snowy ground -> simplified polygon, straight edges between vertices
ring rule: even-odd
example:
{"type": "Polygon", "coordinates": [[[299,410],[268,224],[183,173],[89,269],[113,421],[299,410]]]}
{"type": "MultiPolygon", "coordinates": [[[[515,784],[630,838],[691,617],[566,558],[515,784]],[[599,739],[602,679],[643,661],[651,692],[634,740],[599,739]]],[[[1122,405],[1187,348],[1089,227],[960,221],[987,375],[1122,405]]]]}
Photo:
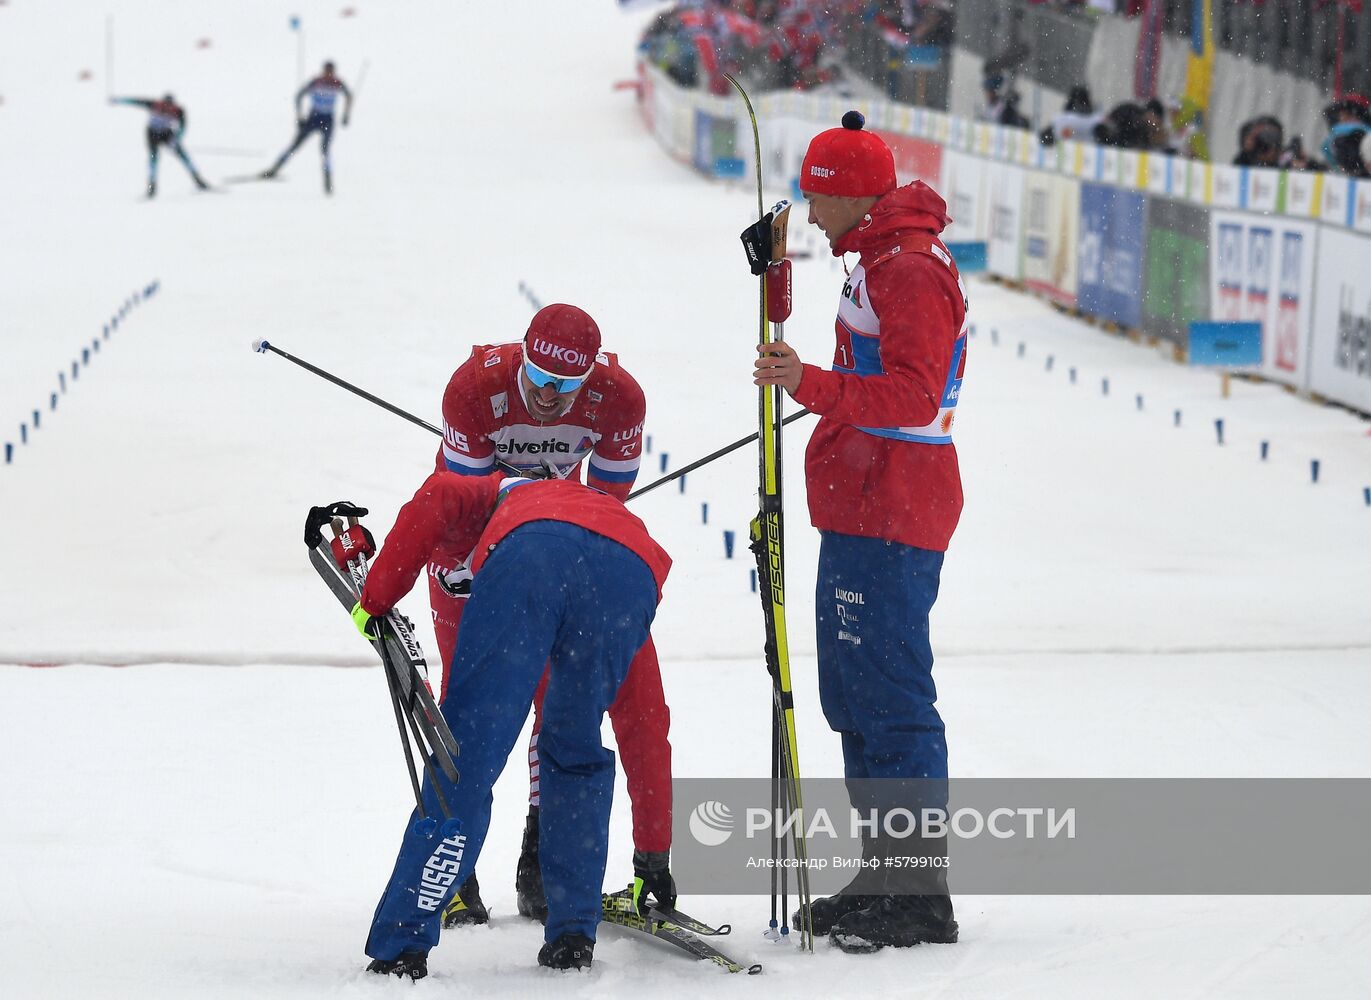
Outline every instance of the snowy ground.
{"type": "MultiPolygon", "coordinates": [[[[610,3],[370,4],[302,3],[310,69],[330,55],[351,83],[370,60],[352,124],[335,142],[335,198],[322,197],[314,146],[301,150],[283,182],[197,196],[175,162],[163,163],[162,196],[141,200],[143,114],[104,106],[105,11],[113,11],[117,94],[175,93],[190,108],[189,150],[211,179],[261,169],[290,137],[296,46],[280,4],[9,2],[0,21],[0,444],[41,404],[44,424],[0,473],[8,572],[1,583],[0,663],[66,665],[0,667],[0,994],[7,996],[379,996],[397,987],[362,975],[361,941],[396,845],[408,798],[379,676],[357,641],[306,563],[298,532],[307,506],[345,496],[370,505],[382,529],[427,471],[434,439],[248,344],[262,336],[435,421],[443,383],[471,344],[517,338],[531,313],[517,286],[587,307],[647,391],[654,456],[677,466],[751,430],[755,409],[749,382],[754,295],[735,237],[756,206],[746,189],[706,183],[659,152],[612,81],[630,76],[632,43],[646,14],[620,15],[610,3]],[[51,413],[47,394],[129,293],[157,278],[163,287],[106,341],[51,413]]],[[[971,283],[976,332],[957,429],[968,505],[948,560],[933,631],[956,776],[1365,776],[1371,773],[1371,614],[1369,425],[1266,386],[1238,383],[1223,401],[1213,375],[1191,372],[996,286],[971,283]]],[[[497,995],[961,996],[1365,996],[1371,989],[1371,903],[1360,897],[960,897],[961,945],[860,958],[780,953],[756,939],[765,900],[690,897],[690,908],[735,925],[733,950],[768,967],[762,979],[732,978],[606,928],[589,977],[554,977],[533,967],[540,931],[513,916],[512,877],[525,778],[516,767],[502,781],[482,876],[494,926],[448,937],[421,989],[497,995]]],[[[753,460],[745,451],[634,504],[677,561],[658,626],[680,776],[765,774],[767,704],[757,608],[743,559],[724,560],[721,529],[743,530],[752,504],[753,460]]],[[[814,696],[810,595],[815,543],[792,475],[791,588],[802,762],[806,775],[839,775],[840,757],[814,696]]],[[[790,338],[813,361],[827,359],[840,270],[822,254],[797,264],[790,338]]],[[[628,877],[628,815],[622,797],[612,828],[610,885],[628,877]]],[[[796,472],[806,433],[799,423],[787,449],[796,472]]]]}

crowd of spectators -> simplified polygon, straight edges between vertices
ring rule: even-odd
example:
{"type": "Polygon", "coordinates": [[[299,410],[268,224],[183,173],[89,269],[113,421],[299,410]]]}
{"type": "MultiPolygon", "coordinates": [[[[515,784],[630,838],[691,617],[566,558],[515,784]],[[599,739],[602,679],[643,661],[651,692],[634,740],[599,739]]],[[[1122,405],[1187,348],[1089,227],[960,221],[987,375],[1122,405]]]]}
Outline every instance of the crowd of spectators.
{"type": "MultiPolygon", "coordinates": [[[[894,50],[945,49],[953,43],[954,0],[683,0],[657,17],[644,34],[640,47],[645,57],[684,86],[728,94],[725,72],[774,87],[811,89],[840,79],[842,52],[856,30],[875,28],[894,50]]],[[[1088,141],[1120,148],[1197,156],[1199,114],[1176,100],[1123,101],[1106,110],[1096,108],[1085,85],[1070,91],[1065,106],[1038,135],[1048,145],[1064,140],[1088,141]]],[[[1330,170],[1360,177],[1371,176],[1371,102],[1358,95],[1345,95],[1323,111],[1330,132],[1316,151],[1306,148],[1301,136],[1287,137],[1280,121],[1267,114],[1241,124],[1235,164],[1299,170],[1330,170]]],[[[1016,128],[1033,127],[1020,108],[1020,96],[1002,72],[987,66],[983,84],[984,100],[977,113],[981,120],[1016,128]]],[[[1132,0],[1034,0],[1054,6],[1129,12],[1132,0]]]]}
{"type": "Polygon", "coordinates": [[[1270,115],[1261,115],[1243,123],[1238,132],[1239,150],[1233,161],[1234,165],[1299,170],[1325,170],[1357,177],[1371,177],[1371,102],[1360,95],[1350,94],[1329,104],[1322,113],[1329,132],[1317,153],[1306,149],[1301,136],[1294,136],[1287,141],[1285,130],[1279,119],[1270,115]]]}
{"type": "Polygon", "coordinates": [[[727,92],[725,72],[749,77],[764,76],[769,84],[783,88],[810,89],[839,79],[841,55],[852,32],[865,25],[878,29],[895,49],[916,46],[943,49],[951,45],[954,25],[953,0],[683,0],[658,16],[646,31],[639,46],[645,57],[685,87],[702,87],[720,95],[727,92]]]}

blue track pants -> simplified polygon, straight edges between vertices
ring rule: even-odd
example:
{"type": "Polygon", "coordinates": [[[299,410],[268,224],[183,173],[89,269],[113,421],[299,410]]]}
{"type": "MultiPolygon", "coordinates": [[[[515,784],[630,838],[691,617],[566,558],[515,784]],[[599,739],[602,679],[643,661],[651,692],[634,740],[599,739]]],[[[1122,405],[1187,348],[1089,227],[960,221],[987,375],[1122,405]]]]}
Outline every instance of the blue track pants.
{"type": "Polygon", "coordinates": [[[451,676],[454,693],[441,708],[461,748],[458,783],[438,777],[453,818],[443,821],[430,781],[424,781],[424,808],[437,824],[410,817],[391,878],[377,908],[365,950],[372,958],[393,959],[406,950],[427,952],[438,942],[442,909],[474,868],[489,824],[493,785],[513,749],[545,667],[550,667],[539,746],[541,761],[540,859],[549,911],[545,937],[549,942],[568,932],[594,937],[599,920],[615,769],[614,755],[600,741],[601,720],[650,630],[657,603],[656,583],[644,561],[621,544],[565,522],[539,521],[520,526],[502,540],[475,578],[458,639],[451,676]]]}

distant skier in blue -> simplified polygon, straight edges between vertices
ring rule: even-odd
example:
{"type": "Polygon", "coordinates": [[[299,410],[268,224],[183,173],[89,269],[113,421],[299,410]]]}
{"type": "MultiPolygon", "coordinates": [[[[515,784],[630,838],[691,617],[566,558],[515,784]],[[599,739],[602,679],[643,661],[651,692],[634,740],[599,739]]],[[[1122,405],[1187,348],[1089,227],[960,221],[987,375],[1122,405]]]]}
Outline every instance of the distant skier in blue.
{"type": "Polygon", "coordinates": [[[352,95],[345,83],[336,75],[334,62],[328,61],[323,64],[322,73],[300,89],[295,98],[298,130],[293,143],[283,152],[274,165],[259,175],[264,179],[272,179],[307,138],[316,131],[320,133],[324,188],[326,193],[332,194],[330,148],[335,122],[335,115],[340,94],[344,101],[341,119],[343,127],[349,124],[352,95]],[[301,102],[307,95],[310,100],[309,114],[305,116],[301,110],[301,102]]]}
{"type": "Polygon", "coordinates": [[[169,92],[160,99],[142,98],[110,98],[110,103],[142,107],[148,110],[149,116],[146,136],[149,151],[147,197],[155,197],[157,188],[157,173],[159,150],[162,145],[168,145],[186,167],[198,189],[203,190],[209,189],[207,182],[201,177],[182,146],[180,141],[187,127],[187,116],[184,108],[178,104],[169,92]]]}

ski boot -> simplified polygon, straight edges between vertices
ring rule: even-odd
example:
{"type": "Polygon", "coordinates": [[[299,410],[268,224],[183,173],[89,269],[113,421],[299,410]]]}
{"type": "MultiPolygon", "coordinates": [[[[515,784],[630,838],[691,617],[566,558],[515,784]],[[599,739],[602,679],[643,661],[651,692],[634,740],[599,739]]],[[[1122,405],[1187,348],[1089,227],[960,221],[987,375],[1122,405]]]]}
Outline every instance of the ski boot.
{"type": "Polygon", "coordinates": [[[586,936],[578,934],[564,934],[555,941],[543,944],[538,956],[538,962],[540,966],[558,970],[587,969],[591,967],[595,942],[586,936]]]}
{"type": "Polygon", "coordinates": [[[547,905],[539,862],[539,809],[531,805],[528,815],[516,872],[516,886],[517,908],[520,915],[545,924],[547,919],[547,905]]]}
{"type": "MultiPolygon", "coordinates": [[[[827,936],[838,921],[875,903],[884,889],[884,873],[877,857],[878,852],[873,838],[863,838],[863,859],[866,864],[847,886],[834,895],[811,901],[809,913],[812,924],[812,933],[816,936],[827,936]]],[[[792,916],[792,928],[797,929],[804,927],[803,910],[797,910],[792,916]]]]}
{"type": "Polygon", "coordinates": [[[426,952],[406,951],[397,958],[392,960],[375,959],[366,966],[366,972],[382,975],[392,975],[402,978],[407,977],[415,982],[427,976],[426,952]]]}
{"type": "Polygon", "coordinates": [[[843,916],[831,929],[832,942],[844,952],[857,954],[874,952],[884,947],[909,947],[922,943],[955,943],[958,939],[958,927],[949,896],[892,895],[880,897],[867,908],[843,916]]]}
{"type": "Polygon", "coordinates": [[[443,912],[442,921],[442,929],[450,929],[461,926],[470,926],[487,924],[489,920],[489,913],[480,896],[479,884],[474,872],[464,883],[443,912]]]}

